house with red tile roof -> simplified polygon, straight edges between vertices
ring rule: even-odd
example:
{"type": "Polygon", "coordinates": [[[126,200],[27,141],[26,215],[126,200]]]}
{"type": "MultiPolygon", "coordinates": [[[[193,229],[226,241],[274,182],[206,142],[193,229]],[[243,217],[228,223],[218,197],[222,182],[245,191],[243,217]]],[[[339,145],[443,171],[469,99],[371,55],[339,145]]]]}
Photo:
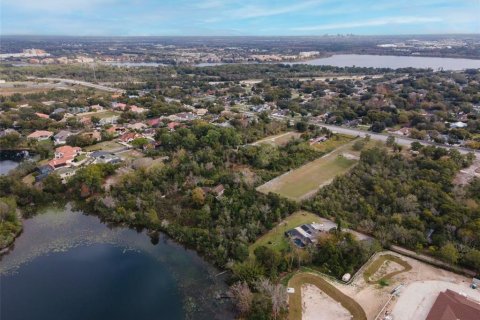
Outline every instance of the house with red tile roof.
{"type": "Polygon", "coordinates": [[[177,122],[170,122],[170,124],[169,122],[167,126],[168,128],[168,129],[172,131],[175,130],[176,127],[181,125],[181,123],[177,122]]]}
{"type": "Polygon", "coordinates": [[[36,112],[35,115],[40,118],[47,119],[49,119],[49,116],[47,114],[36,112]]]}
{"type": "Polygon", "coordinates": [[[151,119],[147,120],[147,124],[152,127],[158,127],[161,123],[161,118],[153,118],[155,119],[151,119]]]}
{"type": "Polygon", "coordinates": [[[38,130],[34,132],[27,136],[27,138],[35,139],[39,141],[46,140],[53,136],[53,132],[42,130],[38,130]]]}
{"type": "Polygon", "coordinates": [[[62,167],[69,166],[77,155],[81,152],[81,148],[77,147],[73,147],[66,145],[67,146],[62,146],[55,149],[55,158],[49,161],[48,165],[55,169],[58,168],[62,167]]]}
{"type": "Polygon", "coordinates": [[[142,113],[148,110],[145,109],[140,107],[139,107],[135,105],[131,105],[130,107],[129,105],[129,110],[135,113],[142,113]]]}
{"type": "Polygon", "coordinates": [[[134,132],[128,132],[124,134],[118,139],[123,142],[128,143],[138,138],[143,136],[139,134],[134,132]]]}

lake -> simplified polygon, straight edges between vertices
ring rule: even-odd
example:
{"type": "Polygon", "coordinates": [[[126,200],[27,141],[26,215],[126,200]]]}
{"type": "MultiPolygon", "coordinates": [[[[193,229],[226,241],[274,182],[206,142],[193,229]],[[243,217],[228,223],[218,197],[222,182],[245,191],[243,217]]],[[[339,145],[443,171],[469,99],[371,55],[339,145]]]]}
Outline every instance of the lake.
{"type": "Polygon", "coordinates": [[[101,223],[97,217],[85,215],[68,207],[61,209],[50,209],[24,222],[24,231],[17,239],[13,249],[1,258],[0,269],[1,292],[0,299],[0,320],[30,319],[68,320],[83,319],[149,319],[233,319],[229,301],[216,298],[228,289],[218,270],[207,263],[193,251],[185,249],[160,233],[158,244],[153,244],[151,238],[145,233],[121,227],[114,227],[101,223]]]}
{"type": "MultiPolygon", "coordinates": [[[[396,69],[401,68],[430,68],[434,70],[437,70],[441,68],[445,70],[460,70],[472,68],[480,68],[480,60],[453,58],[429,57],[407,56],[392,56],[370,55],[346,54],[341,54],[328,57],[310,60],[293,62],[285,62],[284,64],[328,65],[339,67],[350,67],[354,66],[359,67],[386,68],[396,69]]],[[[204,67],[222,65],[228,63],[202,63],[195,66],[204,67]]],[[[279,62],[271,62],[275,64],[279,62]]]]}
{"type": "Polygon", "coordinates": [[[0,160],[0,175],[6,175],[12,170],[16,168],[20,163],[21,162],[10,160],[0,160]]]}
{"type": "Polygon", "coordinates": [[[471,68],[480,68],[480,60],[453,58],[429,57],[407,56],[392,56],[370,55],[344,54],[339,55],[334,55],[330,57],[322,58],[301,62],[293,62],[292,64],[325,65],[329,65],[339,67],[349,67],[353,66],[360,67],[387,68],[397,69],[400,68],[430,68],[434,70],[437,70],[441,68],[445,70],[461,70],[471,68]]]}
{"type": "Polygon", "coordinates": [[[25,160],[29,159],[32,155],[30,153],[26,151],[6,150],[0,150],[0,175],[6,175],[12,170],[19,166],[22,161],[25,160]]]}

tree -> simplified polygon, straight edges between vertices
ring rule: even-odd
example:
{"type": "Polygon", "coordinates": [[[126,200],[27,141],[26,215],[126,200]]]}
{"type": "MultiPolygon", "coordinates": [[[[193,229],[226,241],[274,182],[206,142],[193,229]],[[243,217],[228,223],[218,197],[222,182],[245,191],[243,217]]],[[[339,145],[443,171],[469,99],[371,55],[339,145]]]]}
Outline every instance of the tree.
{"type": "Polygon", "coordinates": [[[47,176],[43,181],[43,190],[48,193],[50,193],[56,195],[60,194],[63,191],[64,187],[62,183],[62,181],[59,175],[55,173],[52,173],[47,176]]]}
{"type": "Polygon", "coordinates": [[[459,254],[458,251],[454,245],[450,242],[448,242],[448,243],[441,247],[439,251],[438,252],[439,257],[443,260],[447,262],[452,264],[456,264],[459,258],[459,254]]]}
{"type": "Polygon", "coordinates": [[[245,315],[249,313],[251,309],[253,297],[253,294],[250,289],[247,283],[243,281],[244,282],[237,282],[231,286],[229,291],[232,296],[235,303],[236,308],[237,308],[241,315],[245,315]]]}
{"type": "Polygon", "coordinates": [[[287,303],[288,297],[286,288],[280,284],[276,284],[272,283],[269,279],[265,278],[260,278],[255,284],[256,289],[261,293],[271,298],[272,314],[274,319],[278,318],[282,312],[286,310],[288,305],[287,303]]]}
{"type": "Polygon", "coordinates": [[[296,123],[296,129],[300,132],[304,132],[306,131],[308,127],[308,123],[307,123],[303,121],[300,121],[296,123]]]}
{"type": "Polygon", "coordinates": [[[386,140],[386,145],[389,147],[393,147],[395,143],[395,137],[391,135],[389,135],[386,140]]]}
{"type": "Polygon", "coordinates": [[[423,147],[421,143],[417,141],[415,141],[411,143],[411,150],[416,151],[420,151],[422,148],[423,147]]]}
{"type": "Polygon", "coordinates": [[[195,205],[199,207],[203,206],[203,205],[205,202],[205,193],[202,188],[198,187],[196,187],[196,188],[192,190],[192,200],[195,205]]]}
{"type": "Polygon", "coordinates": [[[386,127],[384,122],[378,122],[378,121],[373,123],[370,129],[374,132],[379,133],[383,131],[386,127]]]}

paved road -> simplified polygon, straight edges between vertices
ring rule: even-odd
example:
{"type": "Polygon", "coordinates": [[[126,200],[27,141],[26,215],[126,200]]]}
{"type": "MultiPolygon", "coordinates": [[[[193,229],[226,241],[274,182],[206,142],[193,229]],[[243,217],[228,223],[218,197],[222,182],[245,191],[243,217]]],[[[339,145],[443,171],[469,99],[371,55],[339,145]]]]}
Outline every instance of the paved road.
{"type": "Polygon", "coordinates": [[[51,81],[56,81],[71,84],[79,85],[92,88],[109,92],[119,93],[123,93],[126,92],[125,90],[111,87],[92,83],[84,81],[76,80],[72,79],[52,78],[38,78],[38,77],[34,79],[41,79],[51,81]]]}
{"type": "Polygon", "coordinates": [[[319,126],[324,127],[334,132],[350,135],[364,137],[367,135],[370,135],[371,139],[381,141],[386,141],[389,135],[394,135],[396,143],[405,146],[410,146],[412,142],[416,141],[424,145],[430,145],[434,146],[443,147],[447,149],[456,149],[460,152],[464,154],[469,152],[473,152],[478,156],[480,156],[480,151],[475,150],[463,147],[455,146],[450,146],[427,141],[418,140],[394,134],[390,134],[374,133],[369,131],[365,131],[353,128],[349,128],[319,123],[312,123],[319,126]]]}

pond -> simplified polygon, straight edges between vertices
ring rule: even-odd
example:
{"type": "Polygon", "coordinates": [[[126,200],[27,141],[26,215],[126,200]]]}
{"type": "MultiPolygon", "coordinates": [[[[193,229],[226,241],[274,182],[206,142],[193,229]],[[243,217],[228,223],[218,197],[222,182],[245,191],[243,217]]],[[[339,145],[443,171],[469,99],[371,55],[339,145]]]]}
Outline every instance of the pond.
{"type": "Polygon", "coordinates": [[[102,224],[98,218],[77,212],[68,207],[60,209],[50,209],[24,222],[24,231],[16,241],[14,247],[1,258],[0,267],[1,294],[0,299],[0,319],[10,320],[21,319],[140,319],[232,319],[231,306],[228,300],[220,299],[228,289],[220,271],[210,265],[194,252],[177,244],[161,233],[157,243],[153,244],[151,238],[145,233],[121,227],[113,227],[102,224]]]}

